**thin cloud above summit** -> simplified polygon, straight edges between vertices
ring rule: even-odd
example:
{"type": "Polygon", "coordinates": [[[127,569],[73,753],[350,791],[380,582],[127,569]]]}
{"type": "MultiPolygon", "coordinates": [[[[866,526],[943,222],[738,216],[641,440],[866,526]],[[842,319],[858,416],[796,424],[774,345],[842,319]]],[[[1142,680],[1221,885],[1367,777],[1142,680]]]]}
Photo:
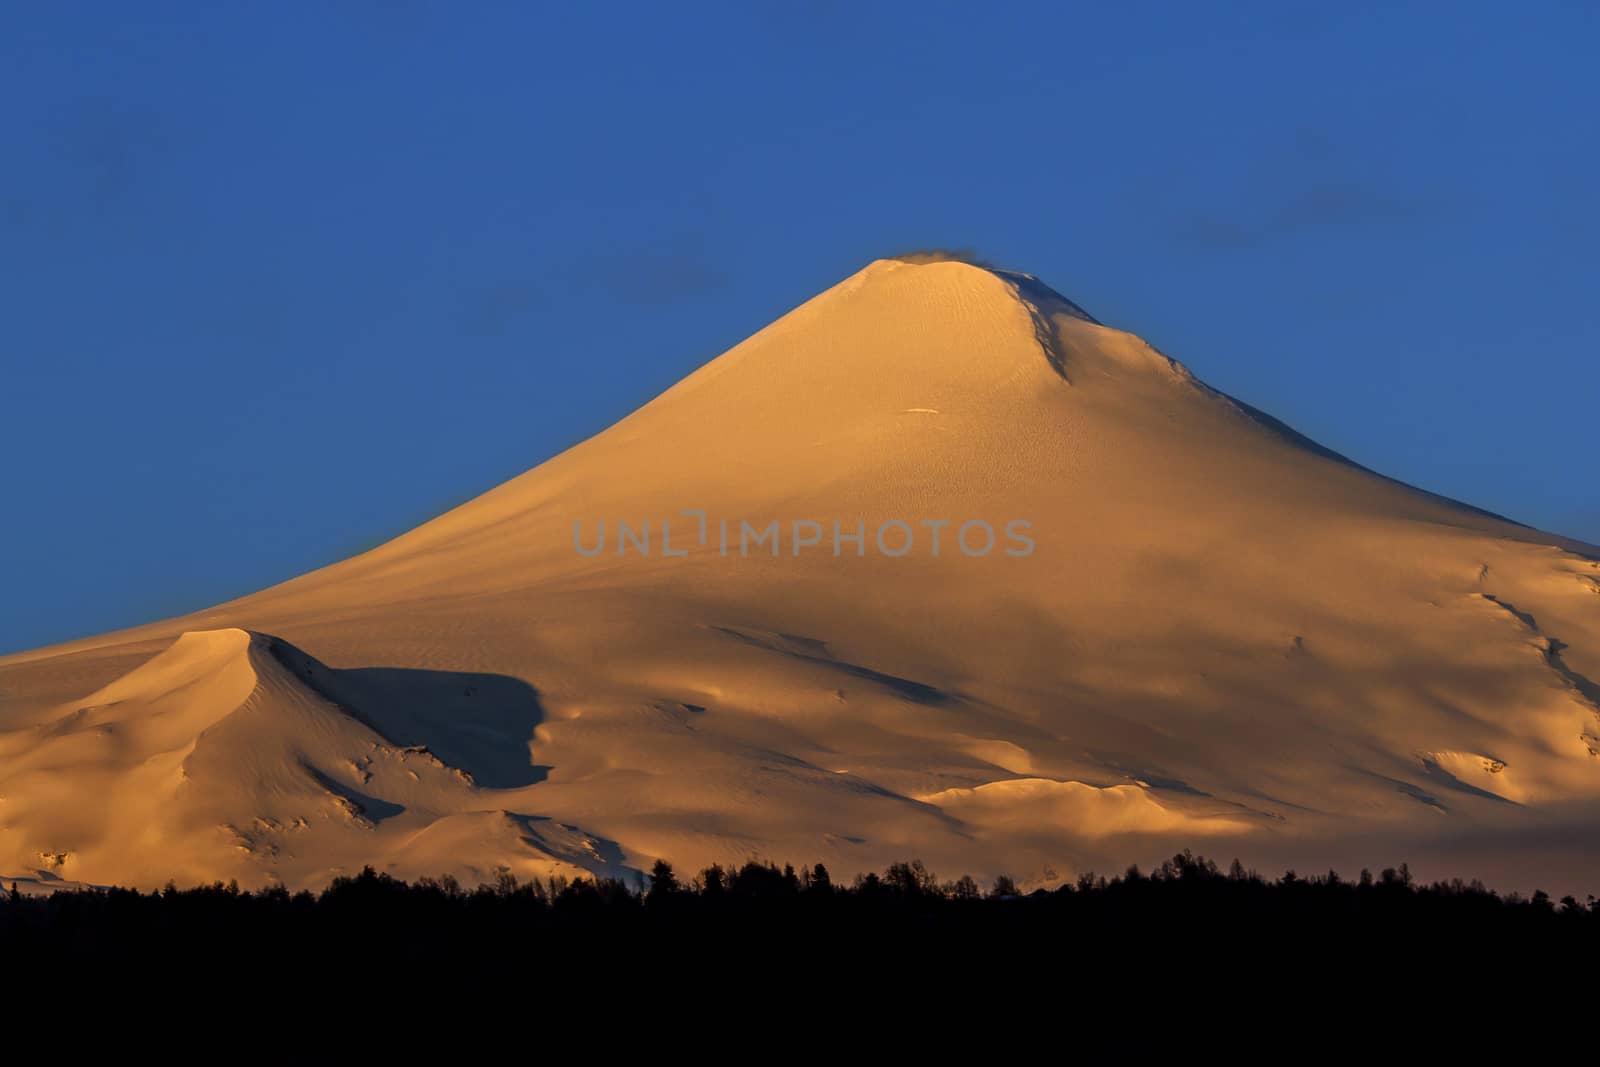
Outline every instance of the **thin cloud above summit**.
{"type": "Polygon", "coordinates": [[[986,258],[979,255],[974,249],[962,247],[928,247],[891,255],[886,258],[914,265],[947,262],[963,263],[991,270],[996,269],[996,265],[986,258]]]}

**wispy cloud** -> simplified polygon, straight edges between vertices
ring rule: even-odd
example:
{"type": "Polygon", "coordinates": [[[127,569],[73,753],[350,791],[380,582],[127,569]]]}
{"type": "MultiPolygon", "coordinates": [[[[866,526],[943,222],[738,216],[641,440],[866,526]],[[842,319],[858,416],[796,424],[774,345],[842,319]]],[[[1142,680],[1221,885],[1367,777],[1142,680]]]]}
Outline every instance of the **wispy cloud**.
{"type": "Polygon", "coordinates": [[[462,318],[467,329],[481,336],[498,336],[504,333],[516,319],[541,302],[544,292],[538,287],[528,282],[505,282],[472,289],[464,294],[462,300],[462,318]]]}
{"type": "Polygon", "coordinates": [[[1363,226],[1405,220],[1416,213],[1414,205],[1358,184],[1321,184],[1304,189],[1255,214],[1242,217],[1202,214],[1179,226],[1178,236],[1183,242],[1210,249],[1247,248],[1306,230],[1363,226]]]}
{"type": "Polygon", "coordinates": [[[951,248],[935,247],[915,250],[887,257],[911,264],[920,264],[942,262],[959,262],[992,269],[993,264],[980,256],[972,248],[951,248]]]}
{"type": "Polygon", "coordinates": [[[687,249],[642,249],[605,256],[600,275],[606,286],[616,298],[627,303],[644,305],[665,304],[695,298],[724,288],[729,283],[729,276],[700,251],[687,249]]]}
{"type": "Polygon", "coordinates": [[[170,135],[156,115],[120,101],[108,99],[84,99],[69,103],[53,116],[46,130],[55,156],[91,200],[103,207],[123,198],[136,185],[150,161],[171,148],[170,135]]]}

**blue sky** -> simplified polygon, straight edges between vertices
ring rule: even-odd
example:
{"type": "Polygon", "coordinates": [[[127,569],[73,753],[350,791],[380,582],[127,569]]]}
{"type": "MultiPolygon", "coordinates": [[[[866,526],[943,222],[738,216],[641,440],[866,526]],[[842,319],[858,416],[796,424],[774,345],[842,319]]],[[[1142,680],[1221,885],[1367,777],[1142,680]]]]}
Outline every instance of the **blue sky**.
{"type": "Polygon", "coordinates": [[[0,651],[19,649],[206,606],[370,547],[593,434],[744,336],[875,257],[930,246],[970,248],[1000,265],[1033,272],[1103,320],[1139,333],[1213,383],[1380,471],[1544,527],[1600,542],[1600,315],[1595,298],[1600,176],[1600,16],[1593,5],[1388,4],[1381,14],[1274,4],[1120,4],[452,5],[419,1],[271,5],[6,4],[0,15],[0,651]]]}

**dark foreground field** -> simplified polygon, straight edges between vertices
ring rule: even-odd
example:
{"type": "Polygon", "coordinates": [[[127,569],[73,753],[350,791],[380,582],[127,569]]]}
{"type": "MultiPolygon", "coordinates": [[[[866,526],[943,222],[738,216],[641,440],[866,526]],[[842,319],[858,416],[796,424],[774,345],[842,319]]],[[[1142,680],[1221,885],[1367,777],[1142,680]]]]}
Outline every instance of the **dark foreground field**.
{"type": "Polygon", "coordinates": [[[353,1057],[411,1062],[545,1057],[571,1050],[608,1059],[631,1053],[735,1061],[811,1057],[924,1059],[930,1062],[1183,1058],[1419,1060],[1459,1055],[1545,1063],[1591,1042],[1592,975],[1600,943],[1600,904],[1498,895],[1474,884],[1414,885],[1403,868],[1355,878],[1283,876],[1270,880],[1182,854],[1148,874],[1136,872],[1023,895],[966,879],[940,883],[914,862],[840,886],[822,872],[753,864],[682,880],[660,865],[648,890],[593,880],[464,888],[443,880],[410,885],[369,871],[313,894],[214,887],[148,893],[106,889],[36,897],[0,894],[0,978],[13,1032],[53,1049],[170,1050],[209,1062],[322,1062],[353,1057]]]}
{"type": "Polygon", "coordinates": [[[1088,877],[1055,890],[1020,894],[1007,881],[984,887],[968,878],[942,883],[916,862],[836,885],[825,870],[750,863],[738,870],[711,868],[686,881],[659,863],[647,889],[589,879],[520,883],[511,877],[469,890],[448,879],[408,884],[371,871],[337,880],[320,893],[248,892],[222,885],[148,893],[120,889],[62,892],[46,897],[0,894],[0,959],[74,969],[171,961],[220,976],[296,970],[309,960],[441,974],[516,972],[537,985],[541,973],[703,971],[729,976],[859,967],[886,974],[901,968],[985,968],[985,983],[1004,983],[1043,966],[1053,982],[1072,986],[1123,973],[1182,983],[1200,974],[1242,969],[1255,973],[1437,983],[1449,979],[1451,967],[1493,968],[1492,981],[1534,965],[1590,967],[1600,946],[1600,901],[1499,895],[1477,884],[1415,884],[1404,868],[1347,879],[1334,874],[1265,878],[1234,865],[1230,872],[1186,852],[1147,874],[1132,869],[1117,878],[1088,877]]]}

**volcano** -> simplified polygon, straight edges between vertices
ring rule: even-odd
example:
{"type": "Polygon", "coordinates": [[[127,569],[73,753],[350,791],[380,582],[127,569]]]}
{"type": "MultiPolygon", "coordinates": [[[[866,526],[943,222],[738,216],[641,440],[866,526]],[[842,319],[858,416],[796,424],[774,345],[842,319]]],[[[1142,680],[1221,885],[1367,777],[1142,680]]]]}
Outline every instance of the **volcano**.
{"type": "Polygon", "coordinates": [[[1265,867],[1409,863],[1417,873],[1577,891],[1600,883],[1600,675],[1600,550],[1402,484],[1354,464],[1204,383],[1141,339],[1103,324],[1032,277],[954,261],[881,260],[808,301],[597,436],[377,549],[239,600],[180,618],[0,659],[0,876],[45,885],[213,881],[314,887],[368,864],[401,876],[587,873],[629,877],[663,857],[683,871],[754,858],[826,864],[837,878],[915,856],[942,874],[1009,875],[1031,886],[1153,861],[1184,848],[1265,867]]]}

